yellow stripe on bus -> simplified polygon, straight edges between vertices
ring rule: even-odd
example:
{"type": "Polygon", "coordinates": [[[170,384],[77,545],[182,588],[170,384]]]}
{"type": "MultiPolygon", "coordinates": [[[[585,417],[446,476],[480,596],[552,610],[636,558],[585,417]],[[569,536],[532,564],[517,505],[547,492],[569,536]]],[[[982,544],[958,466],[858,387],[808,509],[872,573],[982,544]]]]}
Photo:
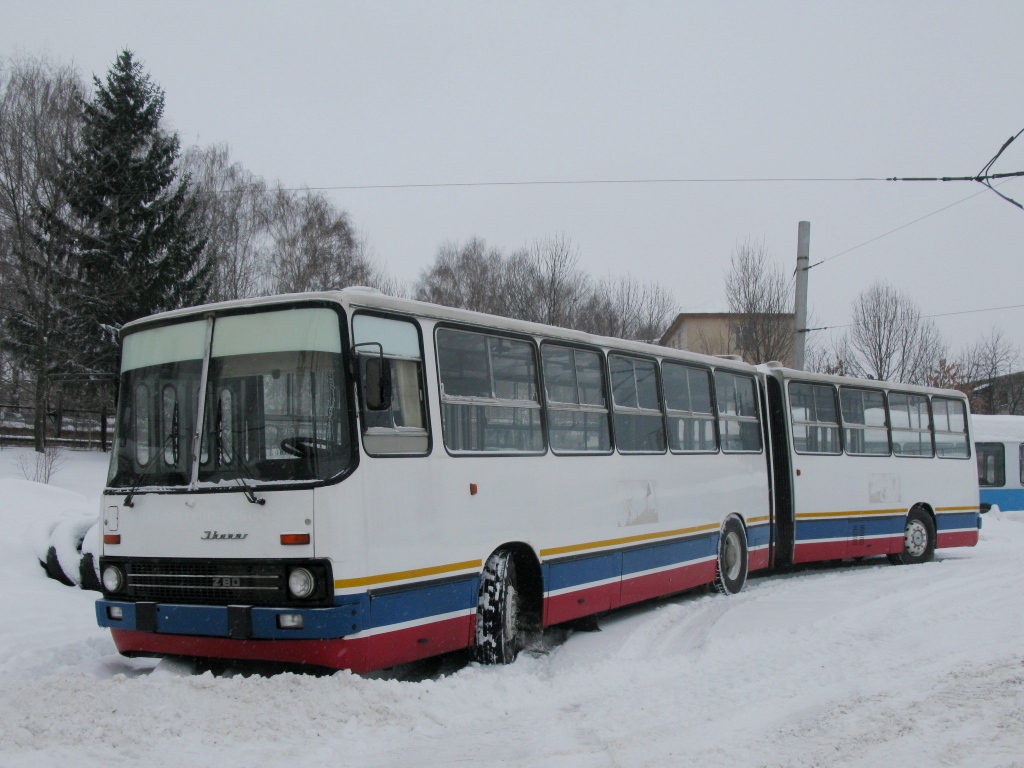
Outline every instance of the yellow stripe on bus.
{"type": "Polygon", "coordinates": [[[479,569],[482,565],[482,560],[471,560],[458,563],[430,567],[350,579],[335,580],[334,584],[335,588],[345,588],[358,587],[404,580],[472,569],[479,569]]]}
{"type": "Polygon", "coordinates": [[[795,516],[799,519],[808,518],[831,517],[869,516],[874,515],[905,515],[908,510],[900,508],[898,509],[870,510],[855,510],[832,512],[815,512],[799,513],[795,516]]]}
{"type": "Polygon", "coordinates": [[[980,510],[978,506],[957,506],[955,507],[936,507],[935,510],[937,512],[945,512],[966,511],[971,512],[980,510]]]}
{"type": "Polygon", "coordinates": [[[540,557],[545,557],[619,545],[648,540],[673,537],[710,530],[718,530],[721,526],[717,523],[689,528],[644,534],[640,534],[633,536],[546,549],[540,550],[540,557]]]}
{"type": "Polygon", "coordinates": [[[761,516],[759,517],[753,517],[748,519],[746,524],[750,525],[768,521],[770,516],[761,516]]]}

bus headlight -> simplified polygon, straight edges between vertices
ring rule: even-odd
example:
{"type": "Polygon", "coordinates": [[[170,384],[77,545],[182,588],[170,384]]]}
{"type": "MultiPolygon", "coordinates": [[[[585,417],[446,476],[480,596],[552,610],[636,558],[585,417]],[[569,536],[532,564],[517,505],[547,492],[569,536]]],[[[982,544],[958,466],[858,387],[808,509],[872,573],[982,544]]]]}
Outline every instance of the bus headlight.
{"type": "Polygon", "coordinates": [[[102,575],[102,583],[105,589],[111,593],[116,593],[120,591],[124,584],[124,579],[122,571],[117,566],[109,565],[104,568],[102,575]]]}
{"type": "Polygon", "coordinates": [[[312,595],[316,587],[316,580],[313,574],[308,569],[301,567],[291,569],[288,579],[288,587],[290,592],[294,597],[302,599],[307,598],[312,595]]]}

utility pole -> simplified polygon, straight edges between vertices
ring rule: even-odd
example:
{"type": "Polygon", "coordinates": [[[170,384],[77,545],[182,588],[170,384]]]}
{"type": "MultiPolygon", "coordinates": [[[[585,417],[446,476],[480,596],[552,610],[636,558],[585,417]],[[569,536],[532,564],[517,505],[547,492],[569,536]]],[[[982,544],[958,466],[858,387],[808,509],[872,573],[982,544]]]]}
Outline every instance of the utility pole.
{"type": "Polygon", "coordinates": [[[805,363],[805,346],[807,331],[807,286],[809,262],[810,221],[800,221],[798,227],[798,238],[797,261],[795,292],[795,309],[793,349],[793,359],[794,369],[803,370],[805,363]]]}

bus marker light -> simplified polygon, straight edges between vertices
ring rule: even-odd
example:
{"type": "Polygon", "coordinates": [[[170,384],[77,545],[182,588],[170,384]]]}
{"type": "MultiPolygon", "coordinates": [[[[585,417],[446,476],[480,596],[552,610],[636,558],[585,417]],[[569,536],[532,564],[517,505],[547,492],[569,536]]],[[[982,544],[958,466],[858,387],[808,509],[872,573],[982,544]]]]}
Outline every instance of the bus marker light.
{"type": "Polygon", "coordinates": [[[302,614],[286,613],[286,614],[277,614],[277,624],[279,629],[303,629],[303,618],[302,614]]]}
{"type": "Polygon", "coordinates": [[[123,610],[121,606],[115,606],[111,605],[106,608],[107,617],[112,620],[115,620],[119,621],[123,619],[123,610]]]}
{"type": "Polygon", "coordinates": [[[478,492],[478,488],[477,484],[473,483],[470,483],[470,494],[475,496],[478,492]]]}
{"type": "Polygon", "coordinates": [[[308,545],[310,542],[310,533],[294,533],[292,534],[281,534],[280,541],[282,545],[308,545]]]}
{"type": "Polygon", "coordinates": [[[120,534],[104,534],[103,539],[103,543],[107,545],[115,545],[120,544],[120,534]]]}

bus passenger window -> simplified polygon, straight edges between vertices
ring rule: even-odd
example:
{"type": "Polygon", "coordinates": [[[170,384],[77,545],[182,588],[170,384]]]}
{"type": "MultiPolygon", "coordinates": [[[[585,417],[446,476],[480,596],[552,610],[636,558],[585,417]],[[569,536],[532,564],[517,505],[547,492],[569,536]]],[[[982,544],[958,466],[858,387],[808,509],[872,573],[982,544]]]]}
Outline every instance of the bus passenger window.
{"type": "Polygon", "coordinates": [[[370,455],[418,455],[428,452],[429,446],[425,402],[422,357],[419,334],[415,325],[409,321],[359,314],[353,318],[353,334],[360,375],[362,429],[364,445],[370,455]],[[371,407],[369,387],[379,386],[380,376],[368,376],[368,372],[382,361],[389,375],[385,377],[390,379],[390,400],[381,407],[371,407]]]}
{"type": "Polygon", "coordinates": [[[755,382],[753,378],[732,373],[720,369],[714,373],[721,444],[723,452],[760,452],[762,448],[761,435],[755,396],[755,382]]]}
{"type": "Polygon", "coordinates": [[[899,393],[889,393],[889,401],[893,452],[897,455],[917,457],[929,457],[933,456],[931,427],[928,408],[928,398],[923,395],[915,395],[899,393]]]}
{"type": "Polygon", "coordinates": [[[840,400],[846,452],[851,455],[890,455],[889,437],[884,392],[875,390],[859,389],[844,386],[840,388],[840,400]]]}
{"type": "Polygon", "coordinates": [[[1004,445],[1000,443],[976,443],[979,486],[984,487],[1003,487],[1005,483],[1004,445]]]}
{"type": "Polygon", "coordinates": [[[969,448],[967,432],[966,409],[964,401],[938,397],[932,398],[933,420],[935,435],[935,445],[937,456],[944,458],[969,458],[969,448]]]}
{"type": "Polygon", "coordinates": [[[177,466],[179,459],[180,417],[175,387],[167,383],[162,389],[162,411],[161,416],[163,440],[163,463],[171,468],[177,466]]]}
{"type": "Polygon", "coordinates": [[[617,355],[608,355],[615,410],[615,442],[619,452],[640,453],[663,453],[665,449],[665,438],[662,413],[657,383],[657,367],[654,361],[617,355]]]}
{"type": "Polygon", "coordinates": [[[604,389],[604,374],[601,354],[595,352],[545,343],[541,348],[547,401],[548,428],[552,450],[557,453],[609,453],[611,448],[608,407],[604,389]]]}
{"type": "Polygon", "coordinates": [[[716,452],[717,446],[711,392],[711,374],[709,370],[672,363],[664,361],[662,367],[663,382],[668,418],[669,447],[674,452],[716,452]]]}
{"type": "Polygon", "coordinates": [[[134,409],[135,422],[134,426],[135,450],[135,459],[139,466],[145,466],[149,464],[152,455],[151,450],[151,419],[149,393],[149,388],[143,384],[136,386],[134,397],[134,409]]]}
{"type": "Polygon", "coordinates": [[[435,335],[440,379],[443,435],[446,447],[452,452],[543,453],[544,445],[534,346],[528,342],[480,333],[440,328],[435,335]]]}
{"type": "Polygon", "coordinates": [[[812,454],[810,453],[840,455],[839,423],[836,405],[836,391],[831,385],[794,382],[789,383],[789,392],[794,448],[797,453],[812,454]]]}
{"type": "Polygon", "coordinates": [[[217,466],[221,467],[231,465],[234,457],[234,430],[233,395],[229,389],[222,389],[217,404],[216,424],[217,466]]]}

